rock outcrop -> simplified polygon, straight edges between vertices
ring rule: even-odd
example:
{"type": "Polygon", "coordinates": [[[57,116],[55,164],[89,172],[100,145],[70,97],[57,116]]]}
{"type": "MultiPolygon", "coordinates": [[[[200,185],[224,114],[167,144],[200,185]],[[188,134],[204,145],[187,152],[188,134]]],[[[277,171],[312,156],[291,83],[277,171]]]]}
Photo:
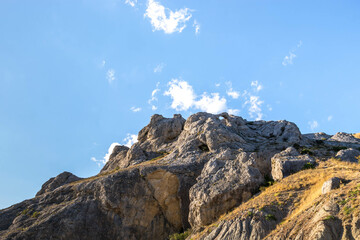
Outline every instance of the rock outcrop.
{"type": "Polygon", "coordinates": [[[360,151],[352,148],[350,148],[348,149],[341,150],[334,156],[342,161],[353,162],[359,162],[360,158],[360,151]]]}
{"type": "MultiPolygon", "coordinates": [[[[292,199],[303,194],[301,190],[306,184],[293,189],[274,192],[266,196],[266,203],[281,194],[292,197],[265,206],[261,200],[263,186],[268,186],[271,176],[280,183],[309,170],[301,171],[309,166],[314,167],[316,158],[334,157],[339,149],[360,147],[359,143],[346,134],[340,133],[334,136],[324,134],[302,135],[295,124],[287,121],[248,121],[240,117],[223,113],[218,115],[200,112],[192,115],[185,120],[181,115],[177,114],[172,118],[165,118],[160,115],[152,116],[149,124],[138,133],[138,141],[129,148],[121,145],[115,147],[107,162],[99,174],[90,178],[82,179],[66,172],[46,182],[35,198],[27,200],[0,211],[0,239],[168,239],[169,235],[191,228],[194,235],[211,225],[211,229],[199,239],[265,239],[293,209],[292,199]],[[226,214],[239,207],[241,215],[230,217],[226,214]],[[248,206],[253,200],[258,201],[258,205],[248,206]]],[[[318,225],[316,232],[303,232],[308,236],[332,236],[337,236],[337,228],[325,222],[318,225]]],[[[359,236],[359,219],[354,218],[348,231],[352,231],[352,236],[359,236]]],[[[289,182],[288,186],[298,186],[295,180],[289,182]]],[[[327,193],[332,195],[336,190],[327,193]]]]}

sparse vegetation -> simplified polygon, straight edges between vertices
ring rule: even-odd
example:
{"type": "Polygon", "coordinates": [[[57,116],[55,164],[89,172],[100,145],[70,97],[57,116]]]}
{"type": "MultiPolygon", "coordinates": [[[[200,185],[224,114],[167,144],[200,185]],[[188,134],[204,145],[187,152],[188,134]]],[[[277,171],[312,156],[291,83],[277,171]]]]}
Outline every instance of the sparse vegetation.
{"type": "Polygon", "coordinates": [[[327,216],[322,220],[333,220],[336,218],[334,216],[330,215],[328,216],[327,216]]]}
{"type": "Polygon", "coordinates": [[[347,149],[347,147],[339,146],[335,146],[331,148],[333,151],[338,152],[338,151],[347,149]]]}
{"type": "Polygon", "coordinates": [[[33,211],[32,217],[34,218],[38,218],[38,217],[40,214],[40,212],[35,211],[34,213],[33,211]]]}
{"type": "Polygon", "coordinates": [[[272,220],[276,221],[276,217],[272,214],[266,214],[265,217],[265,219],[269,221],[272,220]]]}
{"type": "Polygon", "coordinates": [[[315,167],[315,163],[309,162],[308,162],[305,164],[304,165],[302,168],[302,170],[310,169],[314,169],[315,167]]]}
{"type": "Polygon", "coordinates": [[[308,148],[304,148],[299,152],[302,154],[314,155],[313,154],[313,152],[308,148]]]}
{"type": "Polygon", "coordinates": [[[182,233],[176,233],[172,235],[169,236],[169,240],[184,240],[191,234],[191,230],[189,228],[188,230],[182,233]]]}

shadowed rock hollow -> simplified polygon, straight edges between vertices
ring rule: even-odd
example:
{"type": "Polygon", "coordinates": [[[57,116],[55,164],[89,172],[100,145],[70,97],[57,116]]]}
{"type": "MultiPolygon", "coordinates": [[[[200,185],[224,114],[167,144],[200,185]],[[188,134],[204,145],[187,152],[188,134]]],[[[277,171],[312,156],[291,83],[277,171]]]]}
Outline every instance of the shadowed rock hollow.
{"type": "MultiPolygon", "coordinates": [[[[280,181],[301,170],[309,164],[315,165],[315,158],[322,159],[333,156],[339,151],[347,147],[358,148],[357,139],[342,132],[332,137],[323,133],[302,135],[295,124],[287,121],[248,121],[242,118],[224,113],[216,115],[207,113],[195,113],[185,120],[181,115],[177,114],[172,118],[165,118],[160,115],[152,116],[149,124],[138,133],[138,142],[129,148],[124,146],[116,146],[108,161],[99,174],[90,178],[82,179],[65,172],[47,181],[33,199],[27,200],[0,211],[0,239],[167,239],[170,235],[191,228],[194,237],[209,225],[217,221],[223,215],[248,202],[258,195],[259,188],[272,178],[280,181]]],[[[260,219],[271,218],[259,210],[259,218],[246,220],[234,219],[222,222],[214,230],[200,236],[205,239],[262,239],[277,226],[277,221],[267,222],[260,219]]],[[[272,215],[277,219],[284,218],[288,212],[280,210],[272,215]]],[[[354,151],[346,155],[354,155],[354,151]]]]}

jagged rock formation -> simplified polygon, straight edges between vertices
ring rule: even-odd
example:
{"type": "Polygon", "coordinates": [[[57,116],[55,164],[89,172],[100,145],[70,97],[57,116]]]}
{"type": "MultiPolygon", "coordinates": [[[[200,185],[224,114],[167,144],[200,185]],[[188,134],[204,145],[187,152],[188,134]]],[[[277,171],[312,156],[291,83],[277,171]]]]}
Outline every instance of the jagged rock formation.
{"type": "MultiPolygon", "coordinates": [[[[189,228],[193,231],[191,238],[210,239],[260,239],[267,238],[283,219],[297,211],[294,202],[297,198],[305,195],[306,183],[302,184],[293,179],[296,175],[319,169],[300,171],[309,162],[312,167],[316,157],[320,169],[323,160],[333,157],[340,151],[350,147],[357,149],[360,145],[358,139],[353,139],[352,135],[343,133],[332,136],[323,133],[302,135],[295,124],[287,121],[248,121],[242,118],[224,113],[216,115],[207,113],[195,113],[185,120],[181,115],[177,114],[172,118],[165,118],[160,115],[152,116],[150,123],[138,133],[138,142],[129,148],[124,146],[116,146],[107,163],[98,175],[84,179],[80,179],[73,175],[65,172],[45,183],[35,198],[16,204],[6,209],[0,210],[0,239],[167,239],[170,234],[181,232],[189,228]],[[270,176],[280,181],[273,186],[279,188],[287,181],[286,187],[295,186],[290,197],[281,205],[276,205],[259,207],[265,193],[258,191],[268,184],[270,176]]],[[[317,222],[323,215],[317,207],[312,210],[318,211],[316,232],[305,229],[303,233],[292,239],[305,239],[309,236],[319,239],[341,235],[335,225],[317,222]]],[[[290,195],[285,187],[265,196],[266,202],[270,202],[276,195],[290,195]]],[[[352,231],[352,236],[359,236],[358,220],[354,219],[355,223],[346,225],[347,232],[352,231]]],[[[274,239],[284,239],[288,232],[281,230],[274,239]]],[[[324,203],[328,203],[325,198],[337,189],[331,189],[322,196],[324,203]]],[[[339,214],[338,209],[329,203],[331,214],[339,214]]],[[[337,164],[352,164],[338,161],[337,164]]],[[[318,193],[321,194],[322,181],[318,193]]],[[[326,176],[328,181],[331,174],[326,176]]]]}

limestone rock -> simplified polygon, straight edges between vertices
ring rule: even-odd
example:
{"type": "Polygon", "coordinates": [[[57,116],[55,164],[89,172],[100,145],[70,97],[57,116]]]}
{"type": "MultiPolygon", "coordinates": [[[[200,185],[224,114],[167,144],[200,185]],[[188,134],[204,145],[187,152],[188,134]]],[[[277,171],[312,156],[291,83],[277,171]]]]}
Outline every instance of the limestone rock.
{"type": "Polygon", "coordinates": [[[314,133],[304,134],[303,136],[309,139],[314,140],[320,140],[324,141],[329,139],[332,136],[330,135],[329,135],[323,132],[317,132],[319,133],[314,133]]]}
{"type": "Polygon", "coordinates": [[[288,148],[282,152],[277,154],[272,157],[271,162],[272,167],[271,174],[274,180],[278,181],[291,174],[300,171],[304,166],[304,165],[308,163],[313,164],[315,163],[315,160],[311,157],[307,155],[299,155],[299,153],[292,147],[288,148]]]}
{"type": "Polygon", "coordinates": [[[360,151],[352,148],[350,148],[348,149],[340,150],[336,155],[335,157],[338,158],[343,161],[352,162],[358,163],[360,159],[360,151]]]}
{"type": "Polygon", "coordinates": [[[193,228],[197,228],[209,224],[218,218],[222,214],[250,198],[263,181],[263,177],[258,169],[248,165],[247,162],[243,163],[238,159],[225,161],[212,158],[204,167],[201,174],[197,179],[197,183],[190,189],[190,210],[189,221],[193,228]]]}
{"type": "Polygon", "coordinates": [[[336,189],[340,187],[340,179],[336,177],[334,177],[330,179],[323,184],[322,189],[322,194],[325,194],[329,192],[334,189],[336,189]]]}
{"type": "Polygon", "coordinates": [[[356,138],[351,134],[342,132],[339,132],[337,133],[329,139],[327,140],[332,141],[342,142],[351,143],[355,143],[360,144],[360,139],[356,138]]]}
{"type": "Polygon", "coordinates": [[[102,169],[101,172],[103,172],[110,171],[115,169],[124,168],[129,165],[126,157],[129,149],[127,146],[120,145],[116,145],[118,146],[115,146],[111,155],[110,156],[108,161],[102,169]]]}
{"type": "Polygon", "coordinates": [[[48,181],[43,184],[41,190],[38,192],[37,192],[36,196],[38,196],[42,194],[50,192],[54,190],[59,187],[72,182],[80,180],[81,178],[78,177],[69,172],[63,172],[57,176],[48,180],[48,181]]]}

